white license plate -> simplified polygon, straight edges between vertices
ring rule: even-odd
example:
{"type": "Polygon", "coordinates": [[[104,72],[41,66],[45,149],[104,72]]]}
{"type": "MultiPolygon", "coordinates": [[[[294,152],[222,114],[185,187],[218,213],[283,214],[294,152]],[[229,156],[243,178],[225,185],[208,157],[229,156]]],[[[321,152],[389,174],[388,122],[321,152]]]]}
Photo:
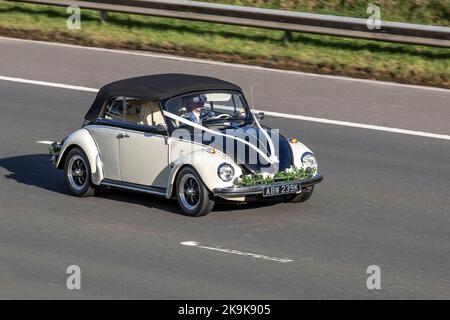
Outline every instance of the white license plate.
{"type": "Polygon", "coordinates": [[[284,184],[269,186],[263,188],[263,197],[267,197],[281,195],[286,194],[297,193],[300,189],[300,183],[287,183],[285,184],[284,184]]]}

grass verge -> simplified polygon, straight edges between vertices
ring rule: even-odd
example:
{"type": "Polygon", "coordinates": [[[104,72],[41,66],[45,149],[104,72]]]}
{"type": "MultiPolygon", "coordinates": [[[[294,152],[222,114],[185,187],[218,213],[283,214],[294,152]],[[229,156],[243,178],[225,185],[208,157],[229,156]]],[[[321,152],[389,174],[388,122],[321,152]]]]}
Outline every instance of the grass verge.
{"type": "Polygon", "coordinates": [[[285,69],[327,74],[331,74],[443,87],[450,88],[450,49],[445,49],[393,44],[343,38],[302,34],[294,34],[294,40],[288,44],[282,43],[283,32],[250,28],[132,15],[111,13],[106,23],[100,21],[98,11],[82,10],[81,30],[69,30],[66,26],[67,13],[64,8],[16,3],[0,1],[0,34],[6,36],[70,43],[111,48],[124,48],[167,53],[232,62],[244,63],[285,69]]]}

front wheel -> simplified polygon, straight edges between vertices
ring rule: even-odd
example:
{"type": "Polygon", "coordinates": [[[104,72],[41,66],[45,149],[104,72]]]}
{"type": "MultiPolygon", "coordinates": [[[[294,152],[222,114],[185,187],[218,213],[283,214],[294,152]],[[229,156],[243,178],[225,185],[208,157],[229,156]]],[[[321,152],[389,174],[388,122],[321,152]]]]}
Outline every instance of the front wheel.
{"type": "Polygon", "coordinates": [[[300,193],[298,194],[292,195],[286,198],[287,203],[288,202],[295,203],[304,202],[308,200],[311,196],[313,192],[314,188],[314,186],[310,186],[308,187],[302,188],[300,193]]]}
{"type": "Polygon", "coordinates": [[[83,197],[93,196],[95,192],[94,186],[92,185],[91,178],[91,171],[89,166],[89,162],[86,155],[80,148],[76,147],[69,151],[65,159],[64,172],[67,187],[72,194],[76,196],[83,197]]]}
{"type": "Polygon", "coordinates": [[[178,176],[176,183],[176,192],[178,203],[183,212],[188,215],[194,217],[207,215],[213,208],[215,203],[214,198],[204,184],[195,170],[190,167],[186,167],[181,170],[178,176]]]}

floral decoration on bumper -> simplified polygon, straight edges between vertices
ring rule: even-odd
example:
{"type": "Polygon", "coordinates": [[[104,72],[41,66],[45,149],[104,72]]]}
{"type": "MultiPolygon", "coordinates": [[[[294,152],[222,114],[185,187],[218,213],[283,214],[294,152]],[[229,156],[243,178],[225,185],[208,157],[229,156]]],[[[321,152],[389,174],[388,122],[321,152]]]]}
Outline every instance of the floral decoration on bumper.
{"type": "Polygon", "coordinates": [[[234,187],[249,187],[257,185],[268,184],[281,181],[306,180],[310,179],[316,175],[318,169],[310,168],[301,168],[291,167],[283,171],[279,171],[272,175],[264,176],[263,174],[259,173],[244,175],[238,178],[234,182],[234,187]]]}

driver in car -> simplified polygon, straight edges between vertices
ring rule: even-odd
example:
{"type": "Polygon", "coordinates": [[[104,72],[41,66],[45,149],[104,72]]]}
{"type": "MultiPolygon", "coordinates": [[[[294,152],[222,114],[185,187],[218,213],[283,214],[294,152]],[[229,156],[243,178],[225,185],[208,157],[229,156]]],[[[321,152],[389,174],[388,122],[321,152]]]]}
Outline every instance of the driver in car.
{"type": "Polygon", "coordinates": [[[191,111],[184,115],[183,118],[184,118],[193,122],[201,124],[202,118],[202,110],[207,99],[204,95],[200,95],[192,98],[189,104],[191,111]]]}

